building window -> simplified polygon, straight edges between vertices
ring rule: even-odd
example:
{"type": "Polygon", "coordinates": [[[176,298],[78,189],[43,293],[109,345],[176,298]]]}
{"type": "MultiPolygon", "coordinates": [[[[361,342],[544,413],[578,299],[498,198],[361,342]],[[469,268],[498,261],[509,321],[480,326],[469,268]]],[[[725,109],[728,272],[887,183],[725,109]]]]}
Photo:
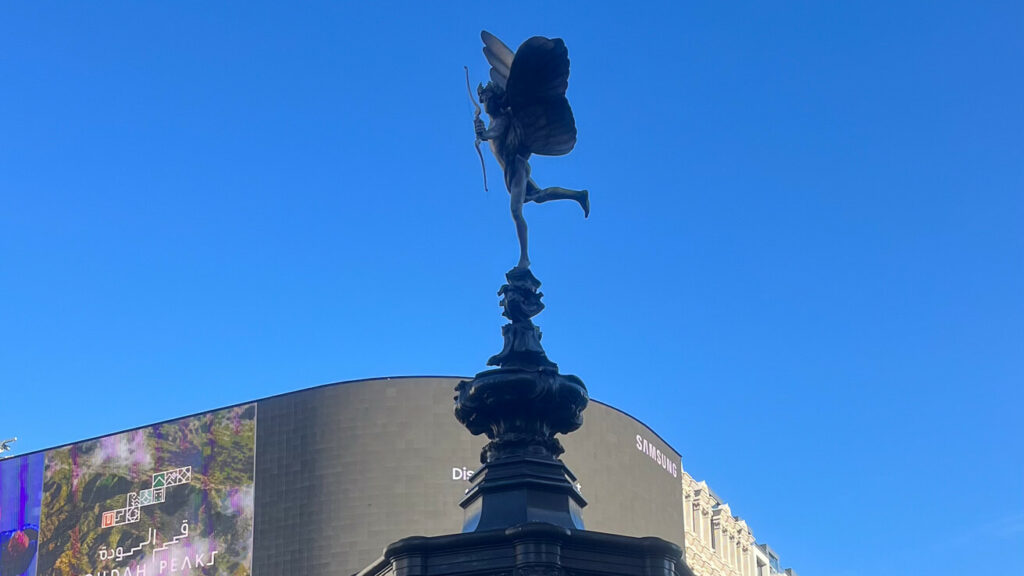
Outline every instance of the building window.
{"type": "Polygon", "coordinates": [[[711,546],[712,550],[717,550],[717,531],[712,523],[711,530],[711,546]]]}
{"type": "Polygon", "coordinates": [[[687,525],[688,516],[692,516],[692,509],[690,499],[687,495],[684,494],[683,501],[683,525],[684,531],[687,525]]]}

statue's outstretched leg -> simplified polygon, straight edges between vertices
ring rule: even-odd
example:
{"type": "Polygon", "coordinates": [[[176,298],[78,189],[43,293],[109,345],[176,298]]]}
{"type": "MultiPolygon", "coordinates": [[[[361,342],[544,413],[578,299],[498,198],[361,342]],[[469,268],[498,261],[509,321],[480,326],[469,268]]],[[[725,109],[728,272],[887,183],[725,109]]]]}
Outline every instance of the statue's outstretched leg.
{"type": "Polygon", "coordinates": [[[537,185],[531,178],[528,182],[525,201],[529,202],[542,203],[554,200],[568,199],[576,201],[584,211],[585,217],[589,217],[590,206],[588,190],[575,190],[558,187],[552,187],[541,189],[537,185]]]}

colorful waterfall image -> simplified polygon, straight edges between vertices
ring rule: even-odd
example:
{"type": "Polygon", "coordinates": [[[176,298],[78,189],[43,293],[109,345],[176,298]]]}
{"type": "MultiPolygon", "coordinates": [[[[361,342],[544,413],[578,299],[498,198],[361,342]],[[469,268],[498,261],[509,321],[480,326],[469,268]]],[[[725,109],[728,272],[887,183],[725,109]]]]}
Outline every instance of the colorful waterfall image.
{"type": "Polygon", "coordinates": [[[160,424],[48,451],[45,460],[38,560],[40,576],[108,576],[222,575],[248,576],[251,572],[254,494],[254,461],[257,406],[249,404],[160,424]]]}
{"type": "Polygon", "coordinates": [[[41,452],[16,458],[0,460],[0,576],[35,576],[38,544],[44,456],[41,452]]]}

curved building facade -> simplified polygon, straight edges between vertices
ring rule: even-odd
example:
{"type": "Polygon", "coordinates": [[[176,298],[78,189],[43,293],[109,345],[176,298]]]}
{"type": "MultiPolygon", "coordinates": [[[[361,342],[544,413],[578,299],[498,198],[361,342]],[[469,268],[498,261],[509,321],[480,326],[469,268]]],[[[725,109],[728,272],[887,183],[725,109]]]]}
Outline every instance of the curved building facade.
{"type": "MultiPolygon", "coordinates": [[[[0,575],[37,576],[291,575],[330,576],[354,573],[377,558],[386,544],[411,535],[436,535],[460,532],[463,518],[459,505],[487,438],[471,436],[452,416],[453,390],[460,378],[416,377],[352,381],[299,391],[0,461],[0,575]]],[[[607,405],[592,401],[584,414],[584,427],[561,440],[566,449],[563,459],[579,480],[578,488],[590,504],[582,511],[587,530],[638,536],[658,536],[684,547],[683,474],[679,455],[643,423],[607,405]]]]}

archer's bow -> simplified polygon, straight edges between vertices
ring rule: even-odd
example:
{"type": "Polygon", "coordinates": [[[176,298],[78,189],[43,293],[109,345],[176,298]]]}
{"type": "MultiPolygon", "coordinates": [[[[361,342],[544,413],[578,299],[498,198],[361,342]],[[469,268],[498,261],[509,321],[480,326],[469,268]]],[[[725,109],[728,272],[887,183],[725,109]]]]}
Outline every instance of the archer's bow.
{"type": "MultiPolygon", "coordinates": [[[[481,117],[481,109],[475,98],[474,99],[470,85],[468,66],[464,66],[466,77],[467,92],[472,103],[475,109],[474,118],[474,122],[481,117]]],[[[485,162],[480,147],[481,140],[478,136],[475,140],[474,144],[480,160],[483,176],[485,192],[488,192],[485,162]]]]}

